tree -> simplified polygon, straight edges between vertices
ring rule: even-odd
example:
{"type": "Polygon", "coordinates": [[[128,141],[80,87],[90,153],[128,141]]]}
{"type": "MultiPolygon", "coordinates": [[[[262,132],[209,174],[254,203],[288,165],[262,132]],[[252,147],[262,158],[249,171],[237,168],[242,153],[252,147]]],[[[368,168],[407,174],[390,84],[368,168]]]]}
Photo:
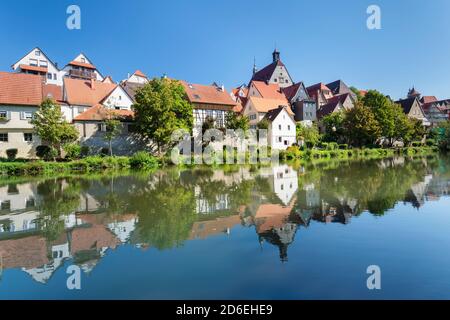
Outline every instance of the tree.
{"type": "Polygon", "coordinates": [[[76,129],[66,121],[63,118],[60,106],[54,101],[50,99],[46,99],[41,104],[39,109],[36,113],[34,118],[31,122],[34,127],[36,132],[44,142],[48,144],[53,150],[56,150],[56,155],[60,157],[63,145],[72,142],[76,141],[78,137],[78,133],[76,129]]]}
{"type": "Polygon", "coordinates": [[[178,129],[184,129],[191,132],[193,125],[193,106],[187,101],[185,91],[182,85],[177,81],[165,78],[159,79],[155,78],[141,88],[137,90],[135,97],[136,102],[133,106],[135,113],[136,124],[140,135],[146,140],[155,146],[159,155],[160,155],[173,145],[171,138],[172,133],[178,129]]]}
{"type": "Polygon", "coordinates": [[[311,126],[306,126],[301,123],[297,123],[296,128],[297,141],[304,141],[306,145],[308,148],[312,148],[318,144],[321,138],[318,128],[316,124],[314,124],[311,126]]]}
{"type": "Polygon", "coordinates": [[[344,129],[343,125],[345,117],[345,113],[342,111],[338,112],[334,112],[323,117],[322,120],[322,124],[324,125],[325,133],[323,137],[325,141],[332,142],[339,142],[345,140],[344,133],[344,129]]]}
{"type": "Polygon", "coordinates": [[[237,114],[236,112],[231,111],[227,112],[225,119],[227,129],[231,129],[236,130],[240,129],[244,131],[245,133],[249,128],[249,118],[241,114],[237,114]]]}
{"type": "Polygon", "coordinates": [[[257,129],[263,130],[267,130],[269,129],[269,125],[270,125],[268,120],[266,119],[262,119],[261,121],[257,123],[257,129]]]}
{"type": "Polygon", "coordinates": [[[349,89],[356,95],[357,99],[357,100],[361,100],[363,98],[361,94],[360,90],[353,86],[352,85],[349,89]]]}
{"type": "Polygon", "coordinates": [[[361,102],[357,102],[354,108],[346,112],[346,116],[343,124],[346,130],[351,144],[359,147],[361,146],[373,144],[375,143],[381,133],[381,129],[378,122],[375,117],[371,109],[365,106],[361,102]]]}
{"type": "Polygon", "coordinates": [[[109,118],[105,120],[105,124],[106,130],[104,134],[104,138],[108,143],[110,156],[113,156],[112,144],[112,140],[119,134],[121,125],[120,121],[116,119],[112,113],[110,113],[109,118]]]}

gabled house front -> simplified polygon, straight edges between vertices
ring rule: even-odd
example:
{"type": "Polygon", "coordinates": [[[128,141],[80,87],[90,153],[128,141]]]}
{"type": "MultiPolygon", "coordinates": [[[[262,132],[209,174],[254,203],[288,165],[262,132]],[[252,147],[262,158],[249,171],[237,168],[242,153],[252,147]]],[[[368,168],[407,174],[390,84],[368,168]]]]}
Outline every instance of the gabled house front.
{"type": "Polygon", "coordinates": [[[93,63],[87,58],[85,54],[80,53],[75,59],[71,61],[65,66],[63,70],[66,74],[67,77],[77,79],[91,80],[92,79],[103,82],[104,78],[93,63]]]}
{"type": "Polygon", "coordinates": [[[280,58],[280,52],[275,49],[272,54],[273,62],[257,72],[256,67],[254,67],[253,74],[251,81],[260,81],[265,82],[271,84],[277,84],[281,87],[288,87],[292,85],[293,81],[286,67],[280,58]]]}
{"type": "Polygon", "coordinates": [[[430,124],[421,106],[421,104],[417,95],[413,94],[411,94],[411,89],[410,92],[410,97],[405,99],[399,100],[395,102],[401,106],[404,112],[408,117],[420,120],[423,124],[425,126],[429,126],[430,124]]]}
{"type": "Polygon", "coordinates": [[[295,114],[294,119],[306,125],[312,125],[313,122],[317,121],[317,108],[315,100],[310,97],[306,88],[303,82],[299,82],[287,88],[283,88],[284,93],[291,105],[292,110],[295,114]]]}
{"type": "Polygon", "coordinates": [[[280,150],[284,150],[291,146],[297,142],[296,137],[296,124],[291,113],[289,113],[287,107],[280,106],[267,112],[264,118],[269,122],[268,134],[269,146],[274,149],[280,150]]]}
{"type": "Polygon", "coordinates": [[[57,64],[52,61],[39,47],[36,47],[29,52],[12,65],[12,69],[16,72],[38,75],[42,76],[47,84],[53,84],[57,85],[62,86],[65,72],[59,70],[57,64]]]}
{"type": "Polygon", "coordinates": [[[41,143],[40,138],[34,133],[34,129],[31,123],[34,113],[38,110],[43,98],[43,93],[44,79],[42,76],[22,73],[14,73],[0,72],[0,157],[6,157],[6,150],[11,149],[17,149],[17,158],[35,158],[36,147],[41,143]]]}

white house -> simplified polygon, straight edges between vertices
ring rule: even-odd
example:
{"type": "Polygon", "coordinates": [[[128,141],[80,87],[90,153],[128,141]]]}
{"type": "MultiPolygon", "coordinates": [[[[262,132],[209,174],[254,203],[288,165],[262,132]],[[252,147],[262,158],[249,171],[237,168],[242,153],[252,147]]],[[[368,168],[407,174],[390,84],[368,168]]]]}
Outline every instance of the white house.
{"type": "Polygon", "coordinates": [[[12,69],[18,72],[29,74],[40,75],[44,77],[47,84],[62,85],[65,72],[58,69],[57,64],[53,62],[48,57],[40,48],[36,47],[12,65],[12,69]]]}
{"type": "Polygon", "coordinates": [[[296,137],[296,124],[291,114],[288,112],[286,107],[281,106],[277,108],[272,110],[267,113],[265,117],[269,122],[268,134],[269,144],[273,149],[284,150],[297,142],[296,137]]]}
{"type": "Polygon", "coordinates": [[[99,81],[103,81],[105,79],[102,75],[93,64],[86,56],[84,53],[80,53],[75,59],[71,61],[65,66],[63,70],[69,78],[87,79],[89,80],[94,79],[99,81]]]}

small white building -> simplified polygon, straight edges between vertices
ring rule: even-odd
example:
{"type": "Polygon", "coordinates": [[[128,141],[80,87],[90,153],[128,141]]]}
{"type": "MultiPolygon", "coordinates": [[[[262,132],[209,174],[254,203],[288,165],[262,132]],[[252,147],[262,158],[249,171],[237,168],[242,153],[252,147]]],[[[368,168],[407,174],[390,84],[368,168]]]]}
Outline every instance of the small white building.
{"type": "Polygon", "coordinates": [[[273,148],[273,149],[284,150],[291,146],[297,142],[296,137],[296,124],[291,114],[288,112],[286,107],[281,106],[271,110],[266,114],[264,119],[267,119],[269,123],[268,134],[269,146],[273,148]]]}

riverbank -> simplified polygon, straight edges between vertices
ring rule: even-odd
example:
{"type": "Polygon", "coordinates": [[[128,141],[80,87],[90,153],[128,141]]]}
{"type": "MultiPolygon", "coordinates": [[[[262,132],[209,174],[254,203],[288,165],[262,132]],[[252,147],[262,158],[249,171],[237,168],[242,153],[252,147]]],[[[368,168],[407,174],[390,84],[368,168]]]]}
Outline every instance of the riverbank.
{"type": "MultiPolygon", "coordinates": [[[[155,157],[145,152],[139,152],[130,157],[120,156],[90,156],[79,160],[65,161],[22,160],[10,161],[4,160],[0,162],[0,176],[6,177],[25,176],[50,176],[70,174],[99,174],[109,171],[140,170],[149,171],[164,167],[170,166],[169,161],[155,157]]],[[[366,149],[345,149],[325,150],[317,149],[301,150],[296,147],[292,147],[285,151],[280,152],[280,161],[323,161],[353,159],[378,159],[403,155],[409,156],[434,154],[439,152],[439,148],[422,146],[423,147],[413,147],[394,149],[384,149],[380,148],[366,149]]],[[[192,164],[187,167],[195,167],[199,165],[192,164]]],[[[222,166],[215,163],[214,166],[222,166]]]]}

